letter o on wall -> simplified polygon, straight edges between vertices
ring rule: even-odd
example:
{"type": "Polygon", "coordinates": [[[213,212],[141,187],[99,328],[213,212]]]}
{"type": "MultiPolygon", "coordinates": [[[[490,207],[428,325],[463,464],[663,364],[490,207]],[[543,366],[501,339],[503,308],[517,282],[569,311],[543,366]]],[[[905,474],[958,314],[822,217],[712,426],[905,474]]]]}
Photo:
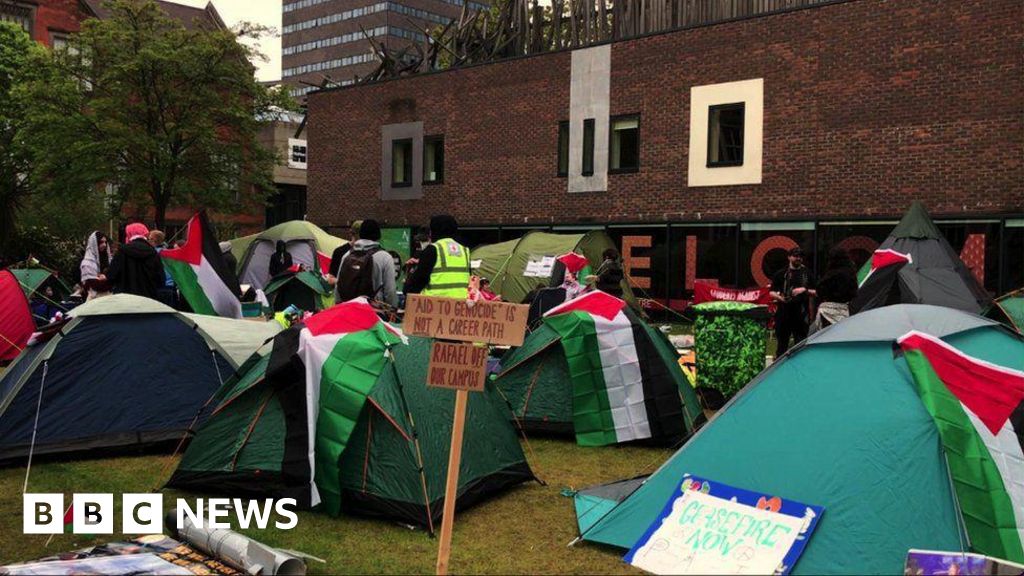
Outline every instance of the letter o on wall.
{"type": "Polygon", "coordinates": [[[794,240],[786,236],[776,235],[767,238],[760,243],[752,253],[750,262],[751,272],[757,286],[761,287],[767,285],[770,281],[763,271],[763,262],[766,255],[773,250],[779,249],[788,251],[799,246],[794,240]]]}

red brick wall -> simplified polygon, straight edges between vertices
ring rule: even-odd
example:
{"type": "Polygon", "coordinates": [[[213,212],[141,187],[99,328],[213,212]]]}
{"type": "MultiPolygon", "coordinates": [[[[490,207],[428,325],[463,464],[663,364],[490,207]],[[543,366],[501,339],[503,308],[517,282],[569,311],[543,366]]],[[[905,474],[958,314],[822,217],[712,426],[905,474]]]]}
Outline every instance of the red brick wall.
{"type": "Polygon", "coordinates": [[[867,216],[899,217],[914,199],[921,199],[935,217],[1024,213],[1024,5],[1018,0],[969,0],[949,2],[926,0],[854,0],[844,3],[615,43],[612,48],[611,114],[641,113],[641,172],[610,176],[607,193],[568,194],[565,179],[556,176],[557,122],[568,117],[570,56],[563,52],[316,94],[309,98],[309,215],[319,225],[337,225],[356,218],[376,217],[394,225],[424,223],[432,213],[451,211],[463,223],[480,224],[791,219],[867,216]],[[690,86],[764,77],[764,164],[762,185],[687,188],[690,86]],[[423,120],[425,134],[445,134],[445,184],[425,187],[422,201],[379,201],[381,124],[423,120]]]}
{"type": "Polygon", "coordinates": [[[81,21],[88,17],[83,9],[80,0],[38,0],[33,31],[33,35],[35,40],[49,46],[51,45],[51,32],[64,33],[73,33],[79,30],[81,21]]]}

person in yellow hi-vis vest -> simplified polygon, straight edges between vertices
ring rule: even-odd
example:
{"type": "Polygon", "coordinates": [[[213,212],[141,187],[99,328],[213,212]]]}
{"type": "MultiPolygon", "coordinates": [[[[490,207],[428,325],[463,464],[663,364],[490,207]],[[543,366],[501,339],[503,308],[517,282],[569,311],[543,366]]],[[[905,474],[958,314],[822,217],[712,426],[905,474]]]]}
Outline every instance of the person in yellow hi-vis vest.
{"type": "Polygon", "coordinates": [[[419,293],[424,295],[463,299],[467,298],[471,273],[470,250],[453,239],[458,231],[458,224],[454,217],[446,214],[432,217],[429,226],[432,243],[419,252],[415,270],[406,281],[405,290],[407,294],[419,293]]]}

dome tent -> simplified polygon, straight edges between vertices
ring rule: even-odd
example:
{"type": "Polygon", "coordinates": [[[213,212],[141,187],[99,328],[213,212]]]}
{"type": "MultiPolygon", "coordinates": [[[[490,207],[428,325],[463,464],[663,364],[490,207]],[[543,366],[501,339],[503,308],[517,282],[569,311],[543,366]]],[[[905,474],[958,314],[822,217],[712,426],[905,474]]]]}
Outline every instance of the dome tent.
{"type": "Polygon", "coordinates": [[[14,359],[25,346],[35,327],[28,301],[15,276],[7,270],[0,270],[0,326],[0,362],[5,362],[14,359]]]}
{"type": "MultiPolygon", "coordinates": [[[[590,270],[585,269],[580,273],[581,278],[597,269],[601,263],[604,250],[616,247],[610,237],[603,230],[594,230],[583,233],[571,234],[560,234],[535,231],[528,232],[523,238],[473,248],[471,254],[476,272],[491,280],[491,289],[507,302],[520,303],[537,286],[548,286],[554,271],[551,267],[555,257],[570,252],[576,252],[585,256],[589,262],[590,270]],[[538,265],[549,259],[547,267],[538,265]]],[[[622,286],[624,298],[632,305],[636,303],[627,279],[623,279],[622,286]]]]}
{"type": "Polygon", "coordinates": [[[977,551],[1014,560],[1004,549],[978,548],[983,540],[970,533],[980,520],[1000,526],[1005,535],[1016,536],[1013,515],[960,512],[967,499],[952,487],[963,478],[954,453],[944,449],[946,437],[930,411],[935,402],[923,400],[909,354],[894,353],[894,345],[909,333],[924,333],[971,357],[1017,371],[1024,369],[1024,339],[991,320],[949,308],[921,305],[897,305],[864,312],[815,334],[753,380],[726,407],[648,479],[581,491],[576,503],[582,539],[628,549],[639,539],[687,474],[824,507],[823,518],[792,573],[900,573],[908,549],[962,550],[965,526],[977,551]]]}
{"type": "Polygon", "coordinates": [[[320,261],[325,258],[329,260],[334,250],[347,242],[329,234],[311,222],[299,220],[294,220],[274,226],[260,233],[231,240],[231,251],[239,263],[238,276],[240,284],[247,284],[262,290],[270,283],[269,262],[275,251],[277,241],[284,241],[288,252],[292,255],[293,264],[305,265],[308,269],[326,272],[320,261]]]}
{"type": "Polygon", "coordinates": [[[1024,335],[1024,288],[1020,288],[1003,295],[995,300],[996,307],[990,310],[988,316],[998,320],[1005,320],[1012,328],[1024,335]]]}
{"type": "Polygon", "coordinates": [[[508,400],[516,417],[526,429],[574,433],[579,445],[596,446],[632,440],[650,439],[665,442],[676,441],[692,433],[701,411],[698,399],[678,365],[678,355],[662,333],[643,322],[623,301],[596,290],[577,298],[550,311],[540,326],[528,335],[522,346],[509,353],[502,361],[502,370],[493,383],[508,400]]]}
{"type": "MultiPolygon", "coordinates": [[[[278,335],[271,344],[252,357],[218,393],[212,416],[198,431],[167,486],[195,491],[250,495],[254,497],[293,497],[305,508],[321,503],[328,514],[344,512],[389,518],[429,527],[440,520],[455,392],[425,386],[431,340],[404,337],[379,319],[362,298],[335,306],[278,335]]],[[[457,506],[462,509],[509,487],[533,478],[502,400],[491,389],[469,396],[466,425],[476,431],[473,441],[464,444],[457,506]]]]}
{"type": "Polygon", "coordinates": [[[38,428],[34,450],[35,454],[68,452],[95,448],[140,445],[180,438],[202,407],[237,366],[238,358],[245,358],[278,329],[271,324],[182,314],[152,299],[122,294],[95,299],[73,310],[65,323],[48,331],[50,338],[26,348],[0,378],[0,460],[28,455],[38,406],[38,428]]]}
{"type": "Polygon", "coordinates": [[[319,274],[308,271],[282,273],[272,279],[264,289],[266,297],[271,302],[273,311],[282,311],[293,305],[304,311],[315,312],[329,307],[333,302],[333,296],[331,288],[322,278],[319,274]]]}

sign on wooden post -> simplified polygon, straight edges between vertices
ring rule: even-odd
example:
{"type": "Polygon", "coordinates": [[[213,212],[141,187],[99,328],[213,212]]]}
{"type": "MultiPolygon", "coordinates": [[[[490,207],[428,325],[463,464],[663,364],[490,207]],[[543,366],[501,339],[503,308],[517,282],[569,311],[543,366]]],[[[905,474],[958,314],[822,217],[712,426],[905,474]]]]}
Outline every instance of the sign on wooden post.
{"type": "Polygon", "coordinates": [[[488,344],[518,346],[523,343],[529,307],[524,305],[487,301],[469,302],[457,299],[410,294],[407,301],[402,331],[411,335],[466,342],[480,342],[488,344]]]}
{"type": "Polygon", "coordinates": [[[466,412],[469,391],[483,391],[485,386],[488,344],[519,346],[523,343],[529,306],[487,301],[469,302],[464,300],[417,295],[408,296],[402,331],[408,334],[458,342],[436,341],[432,347],[428,372],[427,386],[456,390],[455,406],[436,572],[439,576],[447,574],[450,551],[466,412]]]}

